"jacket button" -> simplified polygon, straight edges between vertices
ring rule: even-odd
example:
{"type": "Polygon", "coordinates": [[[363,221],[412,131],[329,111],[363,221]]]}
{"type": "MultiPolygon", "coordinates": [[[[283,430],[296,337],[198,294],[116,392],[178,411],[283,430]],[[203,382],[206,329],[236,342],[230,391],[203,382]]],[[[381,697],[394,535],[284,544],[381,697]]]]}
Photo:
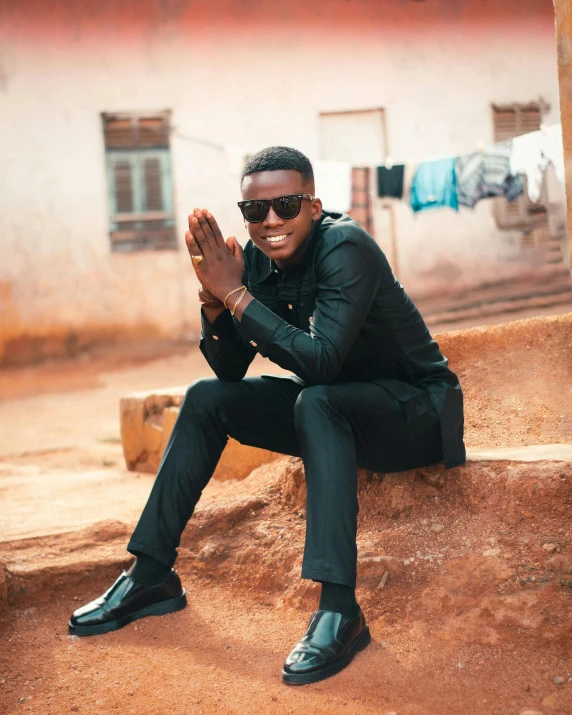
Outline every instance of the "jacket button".
{"type": "Polygon", "coordinates": [[[250,341],[250,343],[253,347],[257,347],[257,343],[254,341],[250,341]]]}
{"type": "Polygon", "coordinates": [[[219,338],[217,335],[213,335],[212,338],[213,340],[217,340],[218,342],[219,338]]]}

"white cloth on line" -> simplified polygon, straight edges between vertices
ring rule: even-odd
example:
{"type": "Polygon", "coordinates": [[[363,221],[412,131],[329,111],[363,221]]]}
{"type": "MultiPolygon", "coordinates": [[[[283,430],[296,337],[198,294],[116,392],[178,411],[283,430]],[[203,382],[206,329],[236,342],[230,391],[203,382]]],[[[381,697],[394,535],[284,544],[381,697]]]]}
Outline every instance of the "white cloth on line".
{"type": "Polygon", "coordinates": [[[545,158],[554,165],[556,176],[560,183],[564,185],[565,179],[564,158],[562,132],[561,124],[556,124],[547,128],[543,150],[545,158]]]}
{"type": "Polygon", "coordinates": [[[541,130],[515,137],[512,141],[510,160],[510,170],[512,175],[525,174],[527,178],[528,194],[531,201],[537,202],[540,196],[543,174],[550,163],[554,164],[556,175],[559,181],[564,182],[564,167],[561,125],[553,125],[545,130],[541,130]]]}
{"type": "Polygon", "coordinates": [[[324,161],[313,162],[315,185],[315,196],[321,199],[324,210],[331,210],[344,213],[350,211],[352,204],[352,168],[350,163],[346,162],[324,161]]]}

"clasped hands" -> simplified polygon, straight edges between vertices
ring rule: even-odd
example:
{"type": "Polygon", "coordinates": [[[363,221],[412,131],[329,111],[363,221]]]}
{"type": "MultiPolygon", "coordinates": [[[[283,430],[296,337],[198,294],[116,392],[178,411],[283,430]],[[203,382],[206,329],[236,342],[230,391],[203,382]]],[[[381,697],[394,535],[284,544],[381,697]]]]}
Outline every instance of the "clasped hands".
{"type": "Polygon", "coordinates": [[[235,237],[231,236],[225,241],[216,221],[210,212],[205,209],[194,209],[193,213],[189,215],[188,220],[189,229],[185,234],[185,240],[197,276],[202,286],[200,293],[202,299],[208,301],[223,301],[229,293],[242,285],[244,261],[242,248],[235,237]]]}

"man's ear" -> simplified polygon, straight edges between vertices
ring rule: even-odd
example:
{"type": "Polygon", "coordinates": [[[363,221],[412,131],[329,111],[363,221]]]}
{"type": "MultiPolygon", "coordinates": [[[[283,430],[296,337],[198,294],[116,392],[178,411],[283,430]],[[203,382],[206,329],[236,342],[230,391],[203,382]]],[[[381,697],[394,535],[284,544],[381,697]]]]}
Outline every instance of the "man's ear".
{"type": "Polygon", "coordinates": [[[318,198],[313,198],[311,206],[311,216],[313,221],[319,220],[322,214],[322,201],[318,198]]]}

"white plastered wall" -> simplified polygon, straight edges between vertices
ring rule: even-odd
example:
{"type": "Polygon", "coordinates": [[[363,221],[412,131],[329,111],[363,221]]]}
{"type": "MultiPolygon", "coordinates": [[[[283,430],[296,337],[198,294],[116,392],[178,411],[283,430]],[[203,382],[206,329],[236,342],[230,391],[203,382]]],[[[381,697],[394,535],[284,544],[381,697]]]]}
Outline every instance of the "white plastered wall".
{"type": "MultiPolygon", "coordinates": [[[[225,233],[247,239],[237,207],[240,155],[276,143],[295,146],[316,159],[318,152],[318,113],[383,106],[387,124],[388,152],[397,160],[413,161],[470,151],[492,139],[491,103],[528,102],[541,97],[552,106],[546,123],[558,121],[558,92],[551,2],[540,0],[506,0],[500,9],[486,0],[368,1],[318,0],[312,3],[223,0],[209,4],[184,1],[134,3],[129,0],[77,3],[61,0],[44,5],[38,0],[0,1],[3,17],[0,64],[0,155],[2,159],[0,203],[0,348],[24,337],[77,334],[176,337],[198,329],[196,283],[182,247],[187,213],[195,206],[207,206],[215,213],[225,233]],[[146,111],[171,109],[176,133],[171,139],[177,227],[181,248],[179,252],[112,254],[109,247],[101,111],[146,111]],[[222,146],[224,150],[188,140],[196,138],[222,146]]],[[[490,202],[482,202],[475,211],[439,211],[414,217],[404,204],[395,209],[400,279],[414,295],[444,280],[479,284],[495,270],[516,276],[524,259],[516,235],[495,230],[490,202]]]]}

